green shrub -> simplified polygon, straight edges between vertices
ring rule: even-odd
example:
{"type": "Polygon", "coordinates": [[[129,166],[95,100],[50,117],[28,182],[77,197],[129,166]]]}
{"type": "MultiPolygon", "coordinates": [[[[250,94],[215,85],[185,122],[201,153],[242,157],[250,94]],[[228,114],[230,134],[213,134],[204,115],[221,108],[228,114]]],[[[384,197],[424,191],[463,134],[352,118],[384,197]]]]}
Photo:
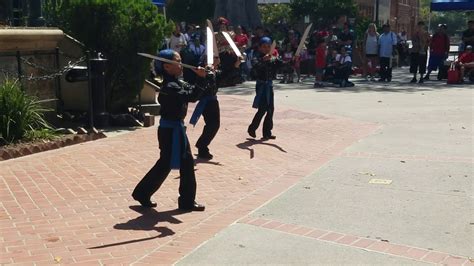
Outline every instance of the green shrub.
{"type": "Polygon", "coordinates": [[[123,111],[131,104],[142,87],[145,79],[149,74],[150,60],[137,56],[137,52],[156,53],[165,36],[171,33],[173,26],[165,21],[164,17],[158,13],[158,9],[148,0],[45,0],[45,12],[48,24],[60,27],[64,31],[84,43],[89,50],[100,52],[108,59],[106,85],[108,110],[114,112],[123,111]]]}
{"type": "Polygon", "coordinates": [[[43,114],[47,110],[42,107],[36,98],[25,94],[21,89],[17,81],[6,79],[0,86],[0,144],[10,143],[21,139],[30,131],[38,129],[46,129],[50,127],[44,119],[43,114]]]}

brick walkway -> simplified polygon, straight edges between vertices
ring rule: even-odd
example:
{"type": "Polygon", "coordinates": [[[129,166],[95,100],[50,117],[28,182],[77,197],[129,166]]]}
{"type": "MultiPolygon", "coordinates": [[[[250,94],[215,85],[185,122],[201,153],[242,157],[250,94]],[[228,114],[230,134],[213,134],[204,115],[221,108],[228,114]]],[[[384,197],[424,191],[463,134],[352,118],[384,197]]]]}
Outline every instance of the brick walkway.
{"type": "MultiPolygon", "coordinates": [[[[332,158],[341,154],[345,148],[374,131],[375,125],[338,117],[325,116],[277,107],[274,132],[278,137],[276,141],[264,142],[247,139],[246,128],[254,112],[249,103],[237,97],[221,96],[222,123],[220,132],[211,147],[216,159],[210,163],[197,163],[198,201],[206,204],[207,210],[201,213],[181,213],[177,211],[178,171],[173,171],[159,192],[154,195],[159,208],[144,211],[129,197],[136,184],[155,162],[158,155],[155,128],[143,129],[124,135],[21,158],[0,163],[0,264],[21,263],[50,264],[54,263],[113,264],[119,263],[128,264],[172,264],[220,231],[286,190],[303,177],[311,173],[332,158]]],[[[202,129],[202,120],[196,128],[188,128],[189,139],[194,144],[202,129]]]]}

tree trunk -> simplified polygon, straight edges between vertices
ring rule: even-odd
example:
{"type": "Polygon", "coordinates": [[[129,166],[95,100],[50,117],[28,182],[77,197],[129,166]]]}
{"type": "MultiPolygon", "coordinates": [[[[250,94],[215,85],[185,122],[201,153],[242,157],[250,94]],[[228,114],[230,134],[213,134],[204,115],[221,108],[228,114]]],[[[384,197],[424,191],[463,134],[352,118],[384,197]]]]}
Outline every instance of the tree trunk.
{"type": "Polygon", "coordinates": [[[261,17],[258,8],[257,0],[216,0],[215,15],[217,17],[224,17],[230,20],[231,25],[235,26],[240,25],[249,28],[254,28],[261,25],[261,17]]]}

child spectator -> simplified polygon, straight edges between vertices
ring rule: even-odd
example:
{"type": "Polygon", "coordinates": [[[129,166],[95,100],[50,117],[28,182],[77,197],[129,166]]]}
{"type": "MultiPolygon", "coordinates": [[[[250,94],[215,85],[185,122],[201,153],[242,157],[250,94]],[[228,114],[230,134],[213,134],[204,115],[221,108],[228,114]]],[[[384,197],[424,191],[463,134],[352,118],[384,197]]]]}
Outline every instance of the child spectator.
{"type": "Polygon", "coordinates": [[[294,54],[290,45],[286,45],[286,50],[283,54],[282,58],[284,66],[282,70],[283,74],[283,79],[279,82],[282,83],[293,83],[293,77],[294,73],[293,60],[294,54]]]}
{"type": "Polygon", "coordinates": [[[336,49],[332,49],[328,56],[327,57],[326,63],[326,67],[324,70],[323,82],[324,81],[331,81],[334,79],[335,75],[335,70],[337,63],[336,59],[338,54],[336,49]]]}
{"type": "Polygon", "coordinates": [[[302,55],[296,56],[293,58],[293,68],[297,76],[297,82],[298,84],[301,80],[301,64],[302,56],[303,52],[300,54],[302,55]]]}
{"type": "Polygon", "coordinates": [[[326,42],[322,38],[316,48],[315,58],[316,62],[315,69],[315,74],[316,78],[314,86],[314,88],[323,87],[322,78],[323,80],[324,69],[326,66],[326,55],[327,57],[326,42]]]}
{"type": "Polygon", "coordinates": [[[353,87],[355,83],[353,83],[348,80],[352,70],[352,61],[351,57],[348,53],[347,55],[346,48],[341,46],[340,50],[340,54],[337,55],[336,60],[335,77],[341,87],[353,87]]]}

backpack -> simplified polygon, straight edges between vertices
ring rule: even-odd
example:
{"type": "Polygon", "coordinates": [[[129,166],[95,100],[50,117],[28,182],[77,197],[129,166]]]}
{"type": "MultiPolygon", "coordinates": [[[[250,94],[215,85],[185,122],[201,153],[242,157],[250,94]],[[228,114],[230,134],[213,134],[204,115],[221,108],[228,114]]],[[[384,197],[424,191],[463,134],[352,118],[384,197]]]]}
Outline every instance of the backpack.
{"type": "Polygon", "coordinates": [[[455,63],[452,63],[449,70],[448,71],[448,78],[447,83],[450,84],[458,84],[460,80],[460,71],[456,68],[455,63]]]}

